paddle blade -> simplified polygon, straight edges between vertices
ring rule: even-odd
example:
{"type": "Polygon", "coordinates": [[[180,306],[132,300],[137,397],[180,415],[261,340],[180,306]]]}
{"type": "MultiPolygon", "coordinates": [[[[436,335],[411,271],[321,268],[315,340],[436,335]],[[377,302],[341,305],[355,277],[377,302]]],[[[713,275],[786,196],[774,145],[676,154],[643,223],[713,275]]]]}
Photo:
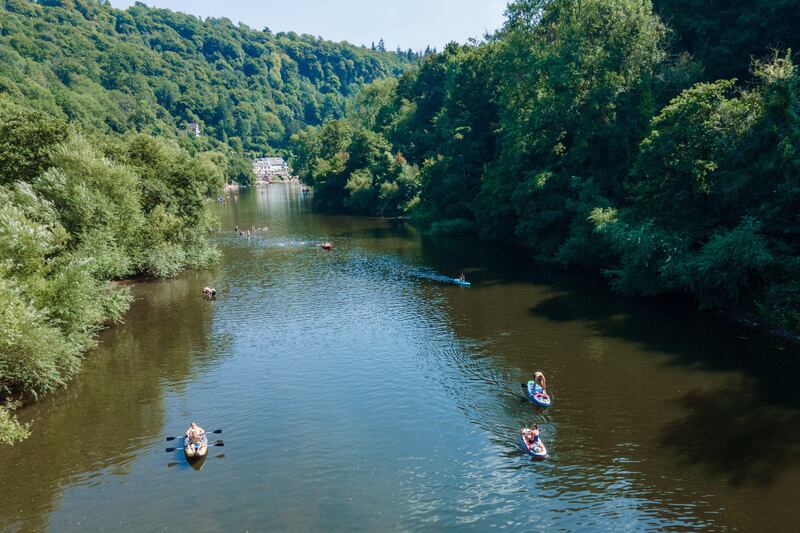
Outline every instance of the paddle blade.
{"type": "Polygon", "coordinates": [[[220,429],[218,429],[213,431],[210,433],[217,434],[221,434],[222,432],[222,430],[220,429]]]}
{"type": "Polygon", "coordinates": [[[522,383],[520,384],[523,389],[528,390],[528,385],[526,383],[522,383]]]}
{"type": "Polygon", "coordinates": [[[171,441],[177,439],[181,437],[171,436],[166,438],[166,441],[171,441]]]}
{"type": "Polygon", "coordinates": [[[222,441],[217,441],[217,442],[212,445],[215,446],[222,447],[224,446],[224,442],[222,441]]]}
{"type": "Polygon", "coordinates": [[[176,448],[172,447],[174,448],[166,448],[166,450],[164,451],[168,452],[166,453],[173,452],[179,449],[180,448],[176,448]]]}

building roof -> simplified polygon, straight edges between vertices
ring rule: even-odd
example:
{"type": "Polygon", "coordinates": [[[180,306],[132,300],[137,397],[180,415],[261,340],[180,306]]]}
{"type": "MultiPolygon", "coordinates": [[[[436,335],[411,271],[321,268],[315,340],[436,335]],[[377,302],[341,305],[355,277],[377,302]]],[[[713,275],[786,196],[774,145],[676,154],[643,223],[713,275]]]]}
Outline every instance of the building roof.
{"type": "Polygon", "coordinates": [[[259,158],[254,161],[254,163],[259,164],[277,165],[281,165],[285,164],[285,159],[278,157],[265,157],[263,158],[259,158]]]}

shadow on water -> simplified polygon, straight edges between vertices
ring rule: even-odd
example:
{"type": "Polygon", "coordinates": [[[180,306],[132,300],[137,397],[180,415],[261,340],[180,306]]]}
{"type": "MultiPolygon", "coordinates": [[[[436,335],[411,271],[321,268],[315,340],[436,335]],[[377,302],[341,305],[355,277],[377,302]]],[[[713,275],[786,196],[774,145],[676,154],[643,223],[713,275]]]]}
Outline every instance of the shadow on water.
{"type": "Polygon", "coordinates": [[[800,412],[795,409],[787,409],[763,403],[760,397],[746,384],[741,383],[710,392],[693,391],[680,398],[679,404],[685,412],[683,418],[667,425],[663,431],[662,444],[677,451],[684,464],[703,466],[715,474],[724,476],[732,486],[751,482],[758,485],[769,485],[786,469],[800,465],[800,412]]]}
{"type": "MultiPolygon", "coordinates": [[[[468,241],[422,236],[424,262],[441,272],[467,271],[470,279],[480,287],[518,283],[538,284],[547,287],[548,294],[528,307],[529,316],[560,324],[578,323],[600,338],[618,338],[641,352],[664,355],[667,366],[679,366],[735,376],[711,390],[693,390],[674,400],[677,418],[662,423],[657,446],[670,449],[682,464],[699,466],[737,486],[748,483],[762,486],[774,483],[784,470],[800,466],[800,356],[800,346],[733,324],[718,314],[697,312],[691,302],[667,299],[644,301],[613,294],[602,279],[565,273],[531,262],[523,250],[507,247],[489,246],[468,241]]],[[[462,335],[490,335],[481,329],[482,324],[472,321],[468,327],[455,325],[462,335]]],[[[527,403],[522,397],[508,394],[508,413],[521,413],[518,406],[527,403]]],[[[503,326],[486,316],[493,333],[503,326]]],[[[512,457],[516,451],[511,447],[508,452],[512,457]]]]}
{"type": "Polygon", "coordinates": [[[641,302],[591,290],[575,291],[562,288],[557,294],[534,305],[529,311],[532,315],[559,323],[576,322],[584,323],[604,337],[621,339],[667,357],[668,364],[735,375],[724,386],[708,390],[693,390],[676,400],[680,418],[663,426],[660,445],[674,451],[685,465],[697,465],[725,478],[732,485],[751,483],[759,485],[772,484],[782,471],[800,465],[800,393],[796,385],[800,380],[800,369],[797,346],[733,324],[716,314],[698,313],[685,304],[673,302],[641,302]]]}
{"type": "Polygon", "coordinates": [[[580,292],[562,289],[559,293],[534,305],[530,310],[531,314],[556,322],[584,322],[604,336],[617,338],[636,343],[648,350],[669,355],[671,363],[685,365],[706,370],[724,372],[742,370],[747,372],[759,394],[765,401],[800,408],[800,390],[791,385],[800,381],[800,347],[736,325],[715,314],[695,312],[688,304],[669,302],[646,302],[622,298],[588,289],[580,292]]]}

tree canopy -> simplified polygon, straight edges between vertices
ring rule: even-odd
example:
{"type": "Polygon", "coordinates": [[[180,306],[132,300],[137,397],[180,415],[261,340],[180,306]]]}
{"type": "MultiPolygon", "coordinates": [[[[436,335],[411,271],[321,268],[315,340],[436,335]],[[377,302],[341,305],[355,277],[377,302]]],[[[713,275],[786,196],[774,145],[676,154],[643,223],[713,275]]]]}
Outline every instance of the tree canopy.
{"type": "Polygon", "coordinates": [[[345,116],[293,136],[295,160],[302,178],[319,185],[321,207],[362,213],[407,214],[429,231],[440,233],[475,233],[484,238],[521,242],[540,260],[603,271],[616,289],[632,295],[687,294],[703,308],[732,308],[758,314],[771,325],[800,333],[800,99],[800,76],[791,50],[799,36],[794,23],[800,0],[752,2],[689,2],[677,0],[564,0],[515,0],[508,5],[506,26],[483,42],[447,46],[443,52],[426,56],[395,83],[379,82],[363,89],[345,116]],[[409,179],[402,195],[390,196],[399,179],[379,163],[395,160],[409,179]],[[379,157],[364,157],[365,140],[379,157]]]}
{"type": "Polygon", "coordinates": [[[91,0],[50,1],[2,0],[0,4],[0,91],[15,100],[69,122],[105,132],[140,132],[158,135],[183,133],[188,122],[200,124],[202,137],[194,141],[207,150],[219,141],[251,153],[285,149],[289,137],[306,125],[342,117],[347,99],[366,83],[404,71],[415,59],[406,53],[384,53],[344,43],[335,43],[312,36],[256,30],[220,17],[203,19],[164,9],[150,8],[139,2],[125,11],[111,8],[106,2],[91,0]]]}

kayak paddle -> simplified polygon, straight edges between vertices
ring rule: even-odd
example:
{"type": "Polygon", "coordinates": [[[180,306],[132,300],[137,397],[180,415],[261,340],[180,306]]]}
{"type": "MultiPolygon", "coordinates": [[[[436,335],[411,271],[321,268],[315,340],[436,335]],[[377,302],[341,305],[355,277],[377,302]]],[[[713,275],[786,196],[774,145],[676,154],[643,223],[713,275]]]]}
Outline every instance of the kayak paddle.
{"type": "MultiPolygon", "coordinates": [[[[224,446],[224,442],[220,440],[221,441],[218,441],[213,444],[209,444],[205,447],[222,447],[224,446]]],[[[182,447],[172,447],[170,448],[166,448],[165,451],[167,453],[176,451],[177,450],[181,450],[184,448],[182,447]]]]}
{"type": "MultiPolygon", "coordinates": [[[[170,441],[185,437],[185,435],[180,435],[182,436],[171,436],[166,438],[166,441],[170,441]]],[[[222,429],[218,429],[211,432],[206,432],[206,434],[222,434],[222,429]]]]}

